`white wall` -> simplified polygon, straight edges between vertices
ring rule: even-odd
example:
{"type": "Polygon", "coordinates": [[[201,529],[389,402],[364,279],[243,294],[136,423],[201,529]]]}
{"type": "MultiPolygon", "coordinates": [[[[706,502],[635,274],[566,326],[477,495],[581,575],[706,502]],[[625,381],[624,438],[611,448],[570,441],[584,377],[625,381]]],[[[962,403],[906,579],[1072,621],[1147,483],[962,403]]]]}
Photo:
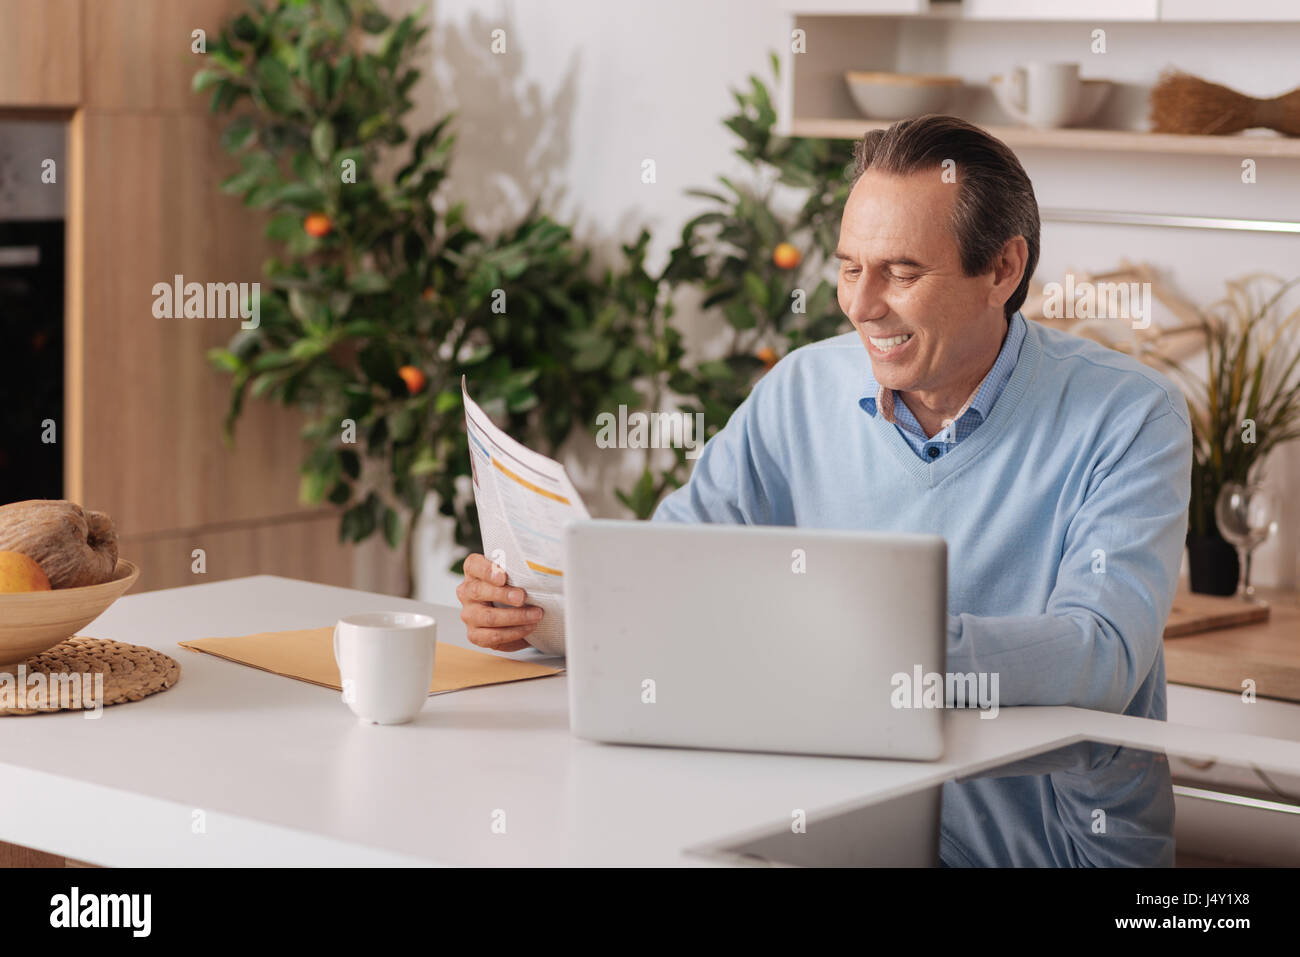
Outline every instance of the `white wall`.
{"type": "MultiPolygon", "coordinates": [[[[719,122],[735,105],[729,91],[755,72],[769,82],[767,52],[785,45],[788,25],[779,0],[439,0],[431,5],[430,72],[417,90],[422,124],[452,108],[460,112],[450,193],[465,200],[477,226],[492,230],[515,220],[536,196],[605,262],[617,261],[619,243],[632,240],[643,223],[654,232],[651,266],[658,265],[700,203],[682,194],[686,187],[711,185],[718,173],[740,174],[746,166],[730,153],[734,138],[719,122]],[[640,183],[640,162],[649,156],[657,162],[658,183],[640,183]],[[508,53],[490,52],[491,30],[505,29],[508,53]]],[[[1261,162],[1258,184],[1243,186],[1237,159],[1030,151],[1023,156],[1042,205],[1232,216],[1300,219],[1300,162],[1261,162]]],[[[1067,268],[1104,270],[1123,258],[1154,263],[1183,294],[1206,303],[1222,294],[1224,279],[1257,270],[1300,275],[1297,238],[1211,232],[1046,223],[1040,279],[1052,280],[1067,268]]],[[[1254,55],[1263,33],[1221,27],[1111,29],[1112,50],[1129,42],[1129,56],[1088,65],[1084,75],[1147,80],[1168,62],[1206,71],[1253,93],[1278,92],[1277,49],[1254,55]],[[1213,56],[1187,52],[1198,38],[1211,46],[1213,56]]],[[[969,33],[978,63],[961,61],[956,72],[1004,70],[1008,62],[1054,53],[1059,28],[1044,26],[1027,49],[1000,40],[996,24],[958,28],[969,33]]],[[[1259,584],[1296,584],[1300,504],[1293,495],[1280,536],[1256,551],[1255,578],[1259,584]]],[[[452,603],[455,579],[443,574],[448,546],[446,530],[429,524],[421,544],[420,598],[452,603]]],[[[595,514],[625,516],[609,492],[620,463],[580,450],[572,465],[595,514]]],[[[1300,443],[1273,458],[1268,481],[1280,490],[1300,486],[1300,443]]],[[[412,0],[387,0],[394,13],[418,5],[412,0]]]]}

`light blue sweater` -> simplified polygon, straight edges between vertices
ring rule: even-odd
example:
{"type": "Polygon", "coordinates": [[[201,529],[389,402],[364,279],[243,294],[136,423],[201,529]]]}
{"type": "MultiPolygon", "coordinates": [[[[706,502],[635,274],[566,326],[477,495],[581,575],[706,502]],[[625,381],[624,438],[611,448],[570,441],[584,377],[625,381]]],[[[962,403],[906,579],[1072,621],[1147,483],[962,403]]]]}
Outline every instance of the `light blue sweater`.
{"type": "MultiPolygon", "coordinates": [[[[947,671],[999,673],[1000,705],[1071,705],[1163,720],[1167,714],[1162,632],[1173,602],[1187,525],[1192,447],[1186,400],[1174,384],[1139,362],[1093,342],[1029,321],[1014,371],[984,422],[952,449],[929,463],[918,457],[896,427],[859,405],[875,388],[864,347],[854,331],[795,351],[769,371],[702,453],[687,484],[659,504],[654,520],[928,532],[944,536],[949,548],[947,671]]],[[[944,785],[942,855],[945,863],[1008,866],[1172,864],[1171,814],[1167,770],[1118,789],[1113,804],[1081,783],[1076,796],[1063,793],[1073,782],[1046,776],[979,779],[944,785]],[[1108,811],[1108,834],[1092,834],[1090,816],[1064,812],[1074,806],[1108,811]]]]}

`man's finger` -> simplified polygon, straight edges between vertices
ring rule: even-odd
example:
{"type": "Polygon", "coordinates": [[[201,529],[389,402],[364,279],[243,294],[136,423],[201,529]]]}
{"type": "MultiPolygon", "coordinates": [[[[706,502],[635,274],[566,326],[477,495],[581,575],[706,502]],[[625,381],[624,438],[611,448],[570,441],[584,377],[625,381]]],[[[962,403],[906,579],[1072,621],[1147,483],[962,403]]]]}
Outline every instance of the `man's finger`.
{"type": "Polygon", "coordinates": [[[486,581],[499,586],[506,585],[506,574],[504,569],[490,561],[483,554],[475,553],[467,557],[464,564],[465,576],[486,581]]]}
{"type": "Polygon", "coordinates": [[[462,601],[490,602],[494,601],[516,606],[523,606],[527,597],[526,593],[523,589],[502,587],[496,586],[480,579],[466,579],[462,586],[458,586],[458,594],[462,601]]]}
{"type": "Polygon", "coordinates": [[[464,606],[461,615],[462,621],[471,628],[507,628],[526,625],[533,626],[542,618],[542,609],[536,606],[526,606],[522,608],[498,608],[482,603],[474,602],[464,606]]]}
{"type": "Polygon", "coordinates": [[[510,651],[521,650],[528,647],[528,642],[524,639],[536,629],[536,623],[508,628],[471,628],[467,630],[467,636],[471,642],[482,647],[487,647],[495,650],[510,651]]]}

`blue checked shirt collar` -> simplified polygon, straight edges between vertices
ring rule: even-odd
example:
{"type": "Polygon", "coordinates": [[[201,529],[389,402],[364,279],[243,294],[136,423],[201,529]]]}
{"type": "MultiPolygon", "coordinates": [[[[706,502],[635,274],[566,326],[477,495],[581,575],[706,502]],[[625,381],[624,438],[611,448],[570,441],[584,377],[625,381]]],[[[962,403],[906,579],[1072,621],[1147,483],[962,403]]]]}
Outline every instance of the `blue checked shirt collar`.
{"type": "MultiPolygon", "coordinates": [[[[957,428],[957,434],[949,437],[948,442],[954,442],[985,419],[1013,372],[1026,331],[1026,321],[1018,311],[1011,318],[999,353],[989,372],[953,418],[953,423],[957,428]]],[[[873,417],[879,412],[883,419],[923,439],[927,439],[923,430],[904,402],[900,401],[895,390],[882,388],[872,373],[869,361],[867,367],[867,385],[859,405],[873,417]]]]}

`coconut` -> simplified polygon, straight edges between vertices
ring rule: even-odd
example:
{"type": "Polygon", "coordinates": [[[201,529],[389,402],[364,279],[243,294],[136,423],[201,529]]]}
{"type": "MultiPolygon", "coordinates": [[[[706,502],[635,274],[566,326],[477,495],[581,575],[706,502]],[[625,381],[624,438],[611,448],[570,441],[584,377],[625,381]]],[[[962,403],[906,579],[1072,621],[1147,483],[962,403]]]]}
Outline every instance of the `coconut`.
{"type": "Polygon", "coordinates": [[[75,503],[63,500],[30,500],[0,506],[0,551],[14,551],[27,555],[40,565],[54,589],[100,584],[113,578],[118,555],[116,530],[110,517],[102,512],[84,510],[75,503]]]}

